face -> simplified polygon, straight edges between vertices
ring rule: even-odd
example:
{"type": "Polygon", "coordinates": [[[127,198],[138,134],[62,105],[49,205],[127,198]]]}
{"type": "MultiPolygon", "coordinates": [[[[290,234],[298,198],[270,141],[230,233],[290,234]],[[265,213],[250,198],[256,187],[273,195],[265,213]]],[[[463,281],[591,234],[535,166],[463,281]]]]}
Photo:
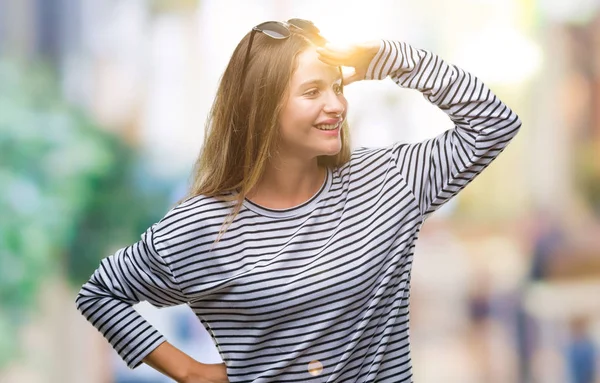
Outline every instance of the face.
{"type": "Polygon", "coordinates": [[[280,155],[292,156],[302,159],[311,159],[323,155],[336,155],[341,149],[341,126],[347,112],[347,102],[342,91],[342,78],[338,67],[327,65],[319,60],[316,48],[310,46],[298,55],[297,67],[291,78],[287,98],[279,117],[281,144],[279,151],[280,155]]]}

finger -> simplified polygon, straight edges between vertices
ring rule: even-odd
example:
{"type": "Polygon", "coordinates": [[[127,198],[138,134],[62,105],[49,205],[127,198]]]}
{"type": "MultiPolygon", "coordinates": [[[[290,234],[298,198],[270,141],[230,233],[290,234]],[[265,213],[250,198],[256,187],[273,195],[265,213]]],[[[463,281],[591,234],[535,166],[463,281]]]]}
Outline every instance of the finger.
{"type": "Polygon", "coordinates": [[[326,48],[318,48],[317,51],[319,55],[327,58],[332,60],[343,61],[348,61],[350,60],[352,56],[352,52],[346,51],[338,51],[330,50],[326,48]]]}
{"type": "Polygon", "coordinates": [[[354,67],[356,64],[356,60],[350,59],[352,58],[339,57],[331,55],[323,54],[319,54],[318,56],[319,60],[320,60],[325,63],[330,65],[337,66],[354,67]]]}
{"type": "Polygon", "coordinates": [[[325,56],[318,56],[318,59],[326,64],[333,66],[342,66],[343,64],[343,62],[339,60],[330,58],[325,56]]]}
{"type": "Polygon", "coordinates": [[[351,45],[344,45],[328,43],[324,46],[324,49],[330,52],[338,54],[350,54],[355,51],[355,47],[351,45]]]}

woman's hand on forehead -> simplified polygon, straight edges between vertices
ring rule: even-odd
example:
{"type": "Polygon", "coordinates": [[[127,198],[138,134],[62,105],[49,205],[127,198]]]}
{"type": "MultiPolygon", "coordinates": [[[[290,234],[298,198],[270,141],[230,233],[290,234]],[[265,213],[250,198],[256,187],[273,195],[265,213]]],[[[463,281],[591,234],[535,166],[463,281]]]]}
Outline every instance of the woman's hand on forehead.
{"type": "Polygon", "coordinates": [[[319,55],[319,60],[329,65],[350,67],[354,68],[354,73],[344,74],[343,83],[347,85],[353,82],[364,79],[369,65],[379,50],[381,42],[377,40],[368,42],[346,46],[337,46],[329,43],[324,47],[316,48],[319,55]]]}

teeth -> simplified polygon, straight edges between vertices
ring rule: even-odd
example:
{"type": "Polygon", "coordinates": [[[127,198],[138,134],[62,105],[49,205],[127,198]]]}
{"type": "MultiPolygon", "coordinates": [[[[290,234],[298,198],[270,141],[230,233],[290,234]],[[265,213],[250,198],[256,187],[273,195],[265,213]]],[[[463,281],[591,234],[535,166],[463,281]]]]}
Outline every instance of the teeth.
{"type": "Polygon", "coordinates": [[[322,124],[324,125],[316,125],[317,129],[324,130],[335,130],[333,129],[337,128],[338,124],[328,125],[322,124]]]}

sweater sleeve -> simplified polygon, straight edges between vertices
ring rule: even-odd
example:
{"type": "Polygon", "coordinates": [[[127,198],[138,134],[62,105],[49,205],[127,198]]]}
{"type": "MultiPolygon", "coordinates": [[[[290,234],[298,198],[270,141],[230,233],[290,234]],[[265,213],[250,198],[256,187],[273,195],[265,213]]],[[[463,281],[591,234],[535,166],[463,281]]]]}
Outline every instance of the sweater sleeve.
{"type": "Polygon", "coordinates": [[[420,91],[426,99],[438,107],[448,115],[455,126],[438,136],[416,144],[396,143],[392,148],[397,167],[417,200],[422,214],[425,218],[459,192],[498,156],[517,133],[521,125],[519,117],[490,91],[480,80],[471,74],[453,65],[446,63],[439,57],[427,51],[415,48],[406,43],[383,40],[378,53],[371,62],[366,75],[366,79],[383,79],[388,76],[400,86],[420,91]]]}
{"type": "Polygon", "coordinates": [[[147,230],[137,243],[119,250],[114,254],[104,258],[87,283],[83,285],[76,299],[76,306],[86,319],[99,330],[130,368],[134,368],[141,364],[143,358],[165,341],[164,337],[131,306],[142,301],[147,301],[158,308],[186,303],[187,301],[170,269],[159,253],[154,240],[154,231],[155,225],[147,230]]]}

